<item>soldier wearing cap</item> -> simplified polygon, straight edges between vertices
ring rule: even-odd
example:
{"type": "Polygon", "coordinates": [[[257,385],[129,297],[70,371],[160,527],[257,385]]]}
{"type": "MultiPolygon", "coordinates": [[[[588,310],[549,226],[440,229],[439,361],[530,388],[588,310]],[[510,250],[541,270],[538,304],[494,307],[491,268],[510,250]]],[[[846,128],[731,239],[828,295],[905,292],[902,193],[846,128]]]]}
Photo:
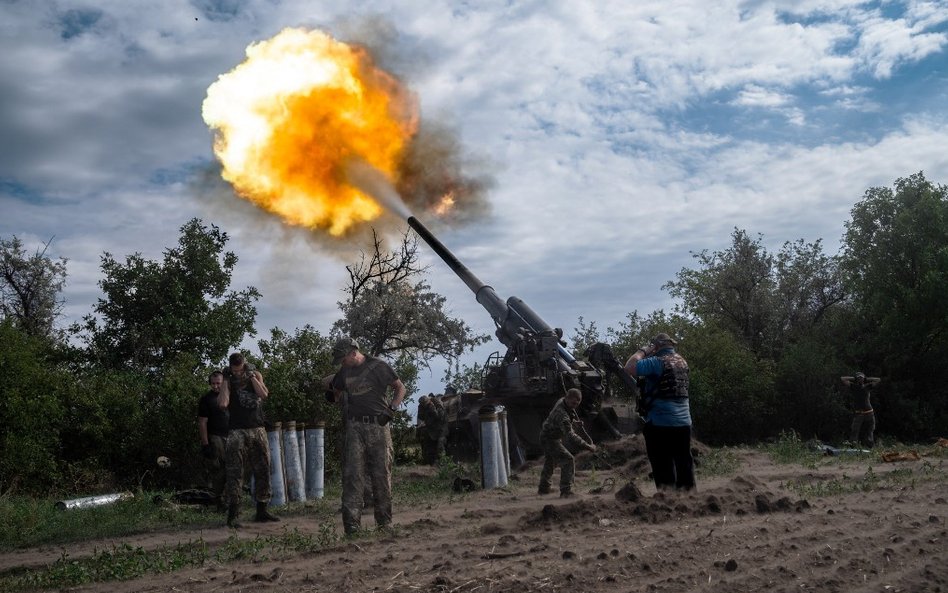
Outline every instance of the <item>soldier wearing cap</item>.
{"type": "Polygon", "coordinates": [[[862,444],[870,448],[874,446],[875,415],[870,402],[871,389],[882,380],[877,377],[868,377],[861,371],[851,376],[844,376],[840,378],[842,383],[849,388],[852,400],[853,410],[853,416],[850,433],[850,441],[856,444],[862,444]]]}
{"type": "Polygon", "coordinates": [[[690,490],[695,488],[694,465],[691,449],[691,420],[688,394],[689,382],[689,370],[686,360],[675,351],[676,341],[665,333],[658,333],[646,347],[637,350],[626,362],[624,369],[631,377],[643,377],[645,385],[640,405],[644,421],[643,434],[655,484],[658,489],[673,488],[690,490]]]}
{"type": "Polygon", "coordinates": [[[388,363],[378,358],[362,353],[356,341],[350,337],[342,337],[332,346],[333,365],[342,365],[331,381],[330,389],[333,400],[342,404],[345,426],[342,507],[345,534],[352,534],[360,529],[365,481],[371,482],[375,520],[378,528],[389,526],[392,519],[391,490],[391,472],[394,453],[389,423],[405,395],[405,386],[388,363]],[[390,387],[393,394],[389,400],[388,391],[390,387]]]}

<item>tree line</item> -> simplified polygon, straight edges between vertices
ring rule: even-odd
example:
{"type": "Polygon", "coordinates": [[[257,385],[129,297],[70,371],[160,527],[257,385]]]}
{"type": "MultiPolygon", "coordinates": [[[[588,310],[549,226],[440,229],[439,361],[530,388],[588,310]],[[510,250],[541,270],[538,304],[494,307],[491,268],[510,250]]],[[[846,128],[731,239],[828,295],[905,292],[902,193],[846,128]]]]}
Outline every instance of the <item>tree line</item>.
{"type": "MultiPolygon", "coordinates": [[[[711,444],[753,443],[792,429],[805,437],[840,440],[848,421],[847,402],[837,380],[859,368],[883,378],[874,401],[880,420],[879,433],[914,442],[937,435],[948,423],[948,364],[948,190],[917,173],[886,187],[870,188],[851,210],[839,254],[825,255],[821,242],[789,241],[776,253],[769,253],[760,236],[735,228],[728,249],[693,253],[694,266],[681,269],[663,287],[677,301],[673,311],[634,312],[605,332],[580,318],[571,343],[578,356],[594,341],[609,342],[622,359],[660,330],[676,335],[692,370],[691,399],[697,437],[711,444]]],[[[30,254],[16,236],[0,241],[0,491],[84,493],[119,486],[187,485],[197,453],[196,402],[206,389],[206,377],[248,336],[255,337],[256,303],[263,295],[254,287],[231,287],[238,258],[226,249],[228,235],[220,229],[194,218],[181,227],[178,245],[166,249],[159,261],[133,254],[120,259],[107,252],[101,257],[101,296],[80,322],[58,328],[67,261],[47,256],[48,245],[30,254]],[[161,473],[153,462],[161,454],[172,458],[172,468],[161,473]]],[[[444,379],[461,387],[477,386],[484,367],[460,365],[463,354],[489,339],[446,311],[444,297],[432,291],[418,262],[417,243],[406,234],[392,250],[379,238],[349,270],[339,318],[325,334],[308,325],[289,331],[273,327],[248,358],[264,372],[271,395],[266,412],[271,421],[321,419],[332,434],[341,434],[338,410],[323,400],[321,378],[332,371],[330,350],[335,337],[346,334],[356,337],[368,353],[390,359],[412,394],[420,371],[439,358],[450,365],[444,379]]],[[[340,443],[327,439],[327,469],[337,470],[340,443]]],[[[409,436],[407,416],[396,420],[396,447],[409,436]]]]}

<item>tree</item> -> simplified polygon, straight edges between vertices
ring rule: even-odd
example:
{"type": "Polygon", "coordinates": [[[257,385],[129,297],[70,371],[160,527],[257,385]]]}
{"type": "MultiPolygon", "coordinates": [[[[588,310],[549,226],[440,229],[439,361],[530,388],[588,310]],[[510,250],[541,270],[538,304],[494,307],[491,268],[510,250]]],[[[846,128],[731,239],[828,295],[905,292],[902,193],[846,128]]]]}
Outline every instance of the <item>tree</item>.
{"type": "Polygon", "coordinates": [[[84,317],[83,324],[72,329],[85,340],[92,357],[110,368],[128,368],[154,372],[166,361],[174,360],[179,354],[193,354],[197,363],[215,364],[222,360],[230,348],[240,343],[246,334],[254,335],[255,301],[261,296],[255,287],[249,287],[240,291],[228,291],[238,258],[234,253],[224,251],[228,236],[214,225],[206,226],[198,219],[193,219],[181,227],[178,247],[166,249],[162,262],[147,260],[139,253],[128,256],[123,264],[107,252],[102,256],[102,267],[105,277],[99,284],[105,294],[94,307],[95,314],[84,317]]]}
{"type": "Polygon", "coordinates": [[[838,258],[823,255],[821,240],[808,244],[801,240],[786,243],[775,257],[761,243],[761,238],[752,241],[745,230],[735,229],[732,234],[732,246],[726,250],[713,252],[704,250],[692,256],[700,262],[697,269],[684,268],[677,273],[677,280],[666,283],[664,287],[673,296],[681,299],[684,312],[734,334],[759,357],[776,359],[785,345],[806,335],[825,315],[830,308],[843,301],[845,296],[838,267],[838,258]]]}
{"type": "Polygon", "coordinates": [[[899,415],[880,415],[880,419],[904,435],[916,438],[934,435],[948,423],[948,398],[944,397],[944,386],[948,380],[948,261],[948,187],[931,183],[920,173],[896,180],[894,190],[886,187],[871,187],[851,211],[851,220],[845,224],[843,259],[846,285],[852,294],[853,313],[847,343],[852,364],[888,379],[879,389],[883,404],[899,410],[899,415]]]}
{"type": "Polygon", "coordinates": [[[3,319],[12,319],[20,329],[33,336],[48,338],[52,336],[54,322],[61,310],[63,302],[60,296],[66,277],[66,259],[62,258],[55,260],[46,255],[51,241],[45,244],[32,255],[28,256],[20,239],[14,236],[9,240],[0,238],[0,313],[3,319]]]}
{"type": "Polygon", "coordinates": [[[483,383],[485,372],[485,367],[476,362],[471,366],[464,364],[459,364],[446,369],[442,378],[442,382],[445,386],[452,385],[459,394],[469,390],[474,389],[479,390],[483,389],[483,383]]]}
{"type": "Polygon", "coordinates": [[[322,378],[335,371],[331,359],[332,340],[322,335],[311,326],[307,325],[291,334],[277,328],[272,328],[270,340],[259,340],[258,345],[260,352],[259,365],[266,370],[265,380],[272,397],[268,398],[266,406],[268,418],[275,421],[299,420],[308,422],[319,419],[328,423],[338,422],[338,408],[325,400],[322,378]]]}
{"type": "Polygon", "coordinates": [[[403,354],[409,354],[418,366],[428,366],[432,359],[439,357],[451,363],[466,350],[470,350],[488,340],[487,335],[476,335],[464,321],[450,317],[444,306],[447,299],[431,290],[426,281],[416,279],[427,271],[418,265],[417,241],[405,234],[397,251],[385,251],[380,238],[373,232],[374,241],[372,254],[363,253],[359,263],[347,267],[350,277],[350,284],[345,290],[348,300],[338,303],[344,317],[333,325],[334,332],[356,337],[365,351],[373,355],[394,359],[403,354]]]}
{"type": "Polygon", "coordinates": [[[65,374],[48,362],[48,342],[41,338],[31,335],[15,326],[12,319],[0,320],[0,366],[3,370],[3,378],[0,382],[0,492],[17,488],[32,492],[47,490],[55,485],[59,477],[59,436],[65,405],[61,387],[66,384],[65,374]]]}

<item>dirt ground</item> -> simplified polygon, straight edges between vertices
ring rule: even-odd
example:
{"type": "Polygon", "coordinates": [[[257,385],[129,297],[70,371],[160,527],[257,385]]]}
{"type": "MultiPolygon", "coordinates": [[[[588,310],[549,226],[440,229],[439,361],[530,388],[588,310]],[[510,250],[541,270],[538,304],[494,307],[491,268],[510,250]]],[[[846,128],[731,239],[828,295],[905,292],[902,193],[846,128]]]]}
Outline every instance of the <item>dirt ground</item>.
{"type": "MultiPolygon", "coordinates": [[[[833,457],[813,470],[797,465],[777,465],[757,450],[738,450],[739,468],[729,476],[699,479],[697,493],[656,492],[649,479],[640,436],[607,445],[612,469],[590,469],[580,456],[576,499],[536,494],[539,467],[535,462],[516,474],[508,489],[479,491],[421,507],[394,509],[396,528],[392,534],[343,542],[327,550],[256,563],[216,564],[124,582],[96,584],[71,590],[95,592],[366,592],[370,591],[460,593],[588,591],[593,592],[875,592],[948,592],[948,508],[944,458],[884,463],[877,457],[846,461],[833,457]],[[861,480],[870,466],[880,486],[870,491],[802,499],[784,487],[790,480],[829,484],[846,477],[861,480]],[[894,470],[899,479],[885,479],[894,470]]],[[[224,541],[232,532],[222,529],[154,534],[121,540],[135,546],[150,547],[204,539],[212,545],[224,541]]],[[[279,524],[244,524],[240,537],[282,533],[285,527],[316,535],[320,521],[304,517],[287,517],[279,524]]],[[[60,558],[62,548],[18,551],[0,557],[0,568],[41,565],[60,558]]],[[[118,541],[96,541],[66,548],[72,558],[110,547],[118,541]]],[[[427,468],[400,470],[398,479],[417,479],[427,468]]]]}

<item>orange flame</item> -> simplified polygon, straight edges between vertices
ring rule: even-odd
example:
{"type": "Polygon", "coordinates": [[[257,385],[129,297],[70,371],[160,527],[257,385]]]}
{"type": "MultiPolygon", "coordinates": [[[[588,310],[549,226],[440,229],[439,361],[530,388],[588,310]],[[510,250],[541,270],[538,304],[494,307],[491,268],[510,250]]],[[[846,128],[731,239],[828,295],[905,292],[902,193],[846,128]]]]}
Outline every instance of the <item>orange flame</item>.
{"type": "Polygon", "coordinates": [[[433,208],[434,213],[440,216],[446,215],[455,206],[455,201],[454,192],[448,192],[440,198],[433,208]]]}
{"type": "Polygon", "coordinates": [[[377,202],[348,182],[346,171],[351,161],[367,162],[393,183],[406,145],[417,130],[416,100],[394,77],[376,67],[365,50],[338,41],[321,32],[287,28],[273,38],[247,47],[247,60],[209,86],[202,110],[205,122],[215,131],[214,151],[222,166],[222,177],[233,185],[238,194],[293,224],[322,229],[338,237],[359,222],[374,220],[383,211],[377,202]]]}

